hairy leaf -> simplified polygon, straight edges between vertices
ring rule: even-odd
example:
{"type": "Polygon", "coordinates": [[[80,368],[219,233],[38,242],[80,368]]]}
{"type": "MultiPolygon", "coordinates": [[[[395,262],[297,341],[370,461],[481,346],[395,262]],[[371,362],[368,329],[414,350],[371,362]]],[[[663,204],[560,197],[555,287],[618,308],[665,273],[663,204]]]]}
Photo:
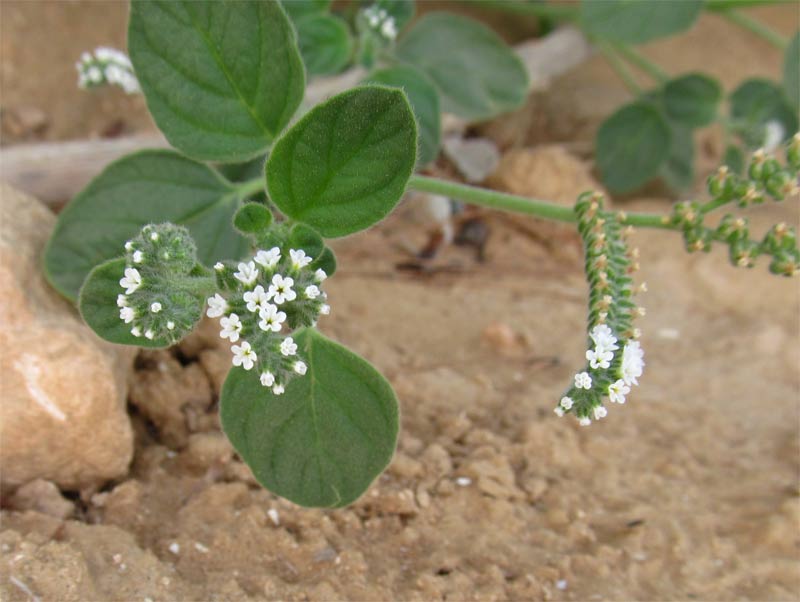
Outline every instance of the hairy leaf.
{"type": "Polygon", "coordinates": [[[600,126],[596,142],[596,161],[605,184],[614,192],[626,192],[634,189],[656,176],[661,165],[666,161],[670,151],[671,138],[669,126],[663,116],[652,104],[645,102],[636,102],[620,108],[600,126]]]}
{"type": "Polygon", "coordinates": [[[669,153],[666,161],[660,167],[659,174],[671,189],[679,192],[690,188],[694,180],[694,141],[691,129],[678,122],[669,122],[671,143],[669,153]]]}
{"type": "Polygon", "coordinates": [[[703,7],[703,0],[581,0],[581,19],[587,31],[595,36],[621,42],[635,44],[670,35],[689,29],[695,22],[703,7]]]}
{"type": "Polygon", "coordinates": [[[214,2],[198,2],[190,0],[132,1],[128,37],[130,55],[149,108],[157,124],[172,145],[188,155],[201,160],[240,161],[262,154],[288,123],[302,99],[305,88],[305,75],[293,28],[279,2],[219,0],[214,2]]]}
{"type": "Polygon", "coordinates": [[[424,15],[401,40],[397,48],[399,58],[417,67],[430,77],[440,93],[443,110],[470,120],[488,119],[516,108],[524,102],[528,89],[528,77],[524,66],[517,56],[493,31],[474,20],[448,13],[434,13],[424,15]]]}
{"type": "Polygon", "coordinates": [[[270,491],[302,506],[325,507],[342,507],[357,499],[388,464],[395,449],[398,431],[398,410],[396,398],[389,384],[368,362],[312,329],[306,329],[294,338],[307,360],[308,374],[291,380],[283,395],[277,396],[260,384],[258,374],[233,367],[222,389],[220,413],[223,428],[237,452],[248,465],[259,482],[270,491]]]}
{"type": "Polygon", "coordinates": [[[51,284],[68,299],[75,300],[85,278],[93,267],[122,253],[124,242],[138,234],[143,225],[168,221],[188,227],[197,244],[199,261],[209,266],[221,259],[238,259],[247,251],[248,242],[234,231],[231,225],[232,217],[240,202],[235,188],[211,168],[169,150],[150,150],[129,155],[111,164],[68,204],[60,215],[45,251],[45,273],[51,284]]]}
{"type": "Polygon", "coordinates": [[[783,71],[783,85],[785,92],[796,112],[800,110],[800,30],[792,38],[786,50],[783,71]]]}
{"type": "Polygon", "coordinates": [[[702,127],[712,122],[716,116],[719,103],[722,97],[722,88],[716,80],[701,74],[691,74],[671,80],[665,85],[663,97],[666,111],[670,118],[690,127],[702,127]]]}
{"type": "Polygon", "coordinates": [[[419,150],[417,159],[418,165],[425,165],[434,160],[439,153],[441,125],[440,121],[439,98],[435,88],[423,73],[413,67],[399,66],[376,71],[368,76],[367,81],[373,83],[402,88],[406,93],[411,104],[417,122],[419,135],[419,150]]]}
{"type": "Polygon", "coordinates": [[[296,20],[296,25],[302,57],[309,74],[316,75],[334,74],[342,70],[349,62],[353,52],[353,39],[345,22],[340,18],[327,14],[313,14],[296,20]]]}
{"type": "Polygon", "coordinates": [[[767,125],[774,129],[782,140],[788,139],[798,130],[798,118],[796,112],[791,107],[780,86],[768,80],[755,78],[744,81],[730,96],[731,115],[735,123],[747,145],[753,148],[764,145],[767,137],[767,125]]]}
{"type": "Polygon", "coordinates": [[[384,218],[400,200],[415,164],[417,135],[413,112],[403,91],[377,86],[365,86],[342,93],[312,109],[289,130],[275,145],[266,166],[267,185],[271,199],[283,213],[293,219],[310,225],[325,237],[343,236],[367,228],[384,218]]]}

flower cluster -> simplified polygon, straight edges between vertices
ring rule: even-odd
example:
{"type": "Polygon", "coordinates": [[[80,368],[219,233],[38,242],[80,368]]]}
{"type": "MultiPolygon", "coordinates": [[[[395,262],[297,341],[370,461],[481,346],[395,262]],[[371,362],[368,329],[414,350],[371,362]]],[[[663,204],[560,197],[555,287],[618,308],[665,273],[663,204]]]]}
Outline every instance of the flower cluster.
{"type": "Polygon", "coordinates": [[[134,73],[132,65],[127,55],[116,49],[105,47],[98,47],[93,54],[85,51],[76,65],[79,76],[78,83],[79,87],[84,88],[98,87],[105,84],[116,85],[120,87],[128,94],[132,94],[140,92],[139,82],[134,73]]]}
{"type": "Polygon", "coordinates": [[[579,221],[579,231],[584,241],[587,278],[590,284],[589,343],[585,356],[588,365],[574,376],[574,382],[553,411],[560,416],[573,412],[583,426],[607,416],[607,410],[602,401],[605,396],[612,403],[624,404],[632,386],[637,385],[644,368],[643,351],[638,341],[641,332],[632,326],[634,318],[644,314],[644,309],[632,302],[635,292],[647,290],[643,285],[634,290],[631,274],[638,269],[636,249],[629,251],[624,239],[627,233],[613,215],[603,211],[603,200],[600,194],[586,193],[579,198],[575,208],[579,221]]]}
{"type": "Polygon", "coordinates": [[[130,327],[131,335],[171,343],[176,342],[191,330],[202,313],[202,296],[198,296],[195,290],[201,279],[189,276],[196,263],[196,247],[188,231],[183,227],[170,224],[144,226],[139,236],[125,243],[126,268],[119,283],[123,291],[117,297],[120,319],[130,327]]]}
{"type": "Polygon", "coordinates": [[[372,5],[364,10],[363,15],[371,29],[378,32],[382,37],[388,40],[392,40],[396,39],[398,32],[394,18],[383,9],[376,5],[372,5]]]}
{"type": "Polygon", "coordinates": [[[707,188],[713,199],[704,205],[691,201],[676,203],[670,216],[665,218],[665,223],[679,228],[683,233],[687,251],[710,251],[713,241],[728,244],[731,264],[741,267],[753,267],[758,256],[767,255],[771,257],[769,268],[772,273],[792,277],[800,272],[800,258],[795,229],[783,224],[775,225],[760,242],[750,237],[747,220],[732,214],[726,214],[716,228],[707,227],[704,222],[707,212],[714,208],[730,203],[735,203],[742,208],[755,204],[761,204],[768,198],[778,201],[798,194],[798,175],[800,171],[800,134],[795,134],[786,149],[786,165],[782,166],[777,160],[762,149],[752,155],[746,174],[742,176],[736,175],[724,166],[708,179],[707,188]]]}
{"type": "Polygon", "coordinates": [[[222,292],[208,299],[207,316],[220,319],[220,336],[232,343],[233,365],[257,372],[262,385],[271,389],[276,396],[282,394],[291,378],[307,373],[307,366],[293,338],[284,334],[301,327],[315,325],[319,316],[329,314],[330,308],[326,302],[326,294],[319,288],[328,275],[321,269],[315,269],[310,265],[314,259],[301,249],[288,249],[288,253],[276,246],[266,250],[258,250],[251,260],[238,263],[216,263],[217,283],[222,292]]]}

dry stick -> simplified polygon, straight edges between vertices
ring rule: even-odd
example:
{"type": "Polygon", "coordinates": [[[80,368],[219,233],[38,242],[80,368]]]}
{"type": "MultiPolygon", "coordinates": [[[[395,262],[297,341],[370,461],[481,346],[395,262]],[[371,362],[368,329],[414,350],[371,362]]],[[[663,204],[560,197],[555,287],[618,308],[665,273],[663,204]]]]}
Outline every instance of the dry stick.
{"type": "MultiPolygon", "coordinates": [[[[29,193],[52,206],[57,206],[71,198],[110,163],[129,153],[149,148],[169,148],[168,142],[159,134],[154,133],[114,139],[88,140],[21,145],[0,149],[0,179],[29,193]]],[[[549,80],[569,70],[587,58],[591,52],[589,44],[580,32],[574,28],[566,27],[557,30],[541,39],[525,42],[514,48],[528,69],[533,90],[543,89],[549,80]]],[[[329,97],[358,85],[366,75],[366,70],[356,67],[340,75],[314,79],[307,88],[304,106],[309,108],[329,97]]],[[[448,129],[461,132],[467,124],[448,115],[448,129]]]]}

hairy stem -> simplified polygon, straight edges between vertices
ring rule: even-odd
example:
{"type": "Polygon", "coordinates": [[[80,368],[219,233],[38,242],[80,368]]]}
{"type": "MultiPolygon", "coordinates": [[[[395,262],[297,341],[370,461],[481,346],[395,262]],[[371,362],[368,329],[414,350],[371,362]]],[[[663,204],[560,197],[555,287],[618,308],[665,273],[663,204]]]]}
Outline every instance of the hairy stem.
{"type": "Polygon", "coordinates": [[[242,199],[264,191],[265,183],[263,178],[260,177],[249,180],[237,184],[235,188],[237,195],[242,199]]]}
{"type": "Polygon", "coordinates": [[[655,80],[660,83],[666,83],[670,78],[669,74],[653,62],[645,57],[640,53],[632,48],[628,45],[617,42],[614,46],[615,50],[620,53],[623,57],[649,75],[655,80]]]}
{"type": "Polygon", "coordinates": [[[779,34],[759,21],[737,10],[731,9],[718,11],[718,14],[733,23],[751,32],[765,40],[780,50],[785,50],[788,45],[788,41],[779,34]]]}
{"type": "Polygon", "coordinates": [[[639,86],[630,70],[625,63],[621,60],[619,56],[607,42],[596,40],[595,44],[598,49],[603,55],[610,65],[622,80],[631,93],[639,97],[643,92],[641,87],[639,86]]]}

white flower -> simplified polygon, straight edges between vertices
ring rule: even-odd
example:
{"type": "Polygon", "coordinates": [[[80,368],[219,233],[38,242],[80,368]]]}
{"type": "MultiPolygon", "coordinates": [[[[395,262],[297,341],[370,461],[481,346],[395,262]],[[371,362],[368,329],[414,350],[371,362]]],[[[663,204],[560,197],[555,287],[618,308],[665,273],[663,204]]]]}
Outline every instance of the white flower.
{"type": "Polygon", "coordinates": [[[153,302],[150,306],[150,311],[153,313],[157,313],[161,311],[162,309],[162,304],[159,302],[153,302]]]}
{"type": "Polygon", "coordinates": [[[617,344],[617,339],[614,335],[612,330],[605,324],[601,324],[594,327],[591,332],[590,336],[596,346],[596,351],[602,352],[609,351],[615,351],[619,348],[617,344]]]}
{"type": "Polygon", "coordinates": [[[565,415],[565,411],[560,407],[558,405],[555,409],[554,407],[554,412],[557,416],[562,417],[565,415]]]}
{"type": "Polygon", "coordinates": [[[307,256],[304,250],[298,250],[290,249],[290,254],[292,266],[294,269],[298,270],[308,265],[312,261],[311,257],[307,256]]]}
{"type": "Polygon", "coordinates": [[[176,325],[175,325],[174,321],[168,321],[166,325],[167,329],[170,330],[174,330],[176,325]]]}
{"type": "Polygon", "coordinates": [[[625,404],[626,396],[630,391],[630,387],[626,384],[624,380],[620,379],[608,386],[608,393],[610,401],[614,403],[625,404]]]}
{"type": "Polygon", "coordinates": [[[238,271],[234,273],[234,277],[246,285],[250,285],[258,278],[259,272],[253,261],[246,263],[238,263],[238,271]]]}
{"type": "Polygon", "coordinates": [[[277,384],[273,387],[272,391],[274,395],[281,395],[284,393],[285,389],[283,385],[277,384]]]}
{"type": "Polygon", "coordinates": [[[763,145],[765,151],[769,153],[775,150],[780,144],[785,136],[785,132],[784,128],[780,122],[775,120],[773,120],[766,123],[765,128],[765,133],[763,145]]]}
{"type": "Polygon", "coordinates": [[[644,353],[638,341],[629,341],[625,346],[623,350],[622,363],[622,378],[627,385],[638,385],[638,377],[642,376],[644,364],[643,357],[644,353]]]}
{"type": "Polygon", "coordinates": [[[143,260],[144,255],[143,255],[142,251],[139,250],[135,250],[132,257],[134,263],[141,263],[143,260]]]}
{"type": "Polygon", "coordinates": [[[327,304],[323,304],[320,308],[320,314],[323,315],[329,315],[330,313],[330,306],[327,304]]]}
{"type": "Polygon", "coordinates": [[[607,409],[603,406],[602,405],[594,408],[593,411],[594,416],[595,420],[599,420],[607,416],[607,409]]]}
{"type": "Polygon", "coordinates": [[[254,257],[254,261],[266,268],[272,268],[280,261],[281,255],[279,247],[272,247],[269,251],[259,250],[254,257]]]}
{"type": "Polygon", "coordinates": [[[564,410],[568,410],[572,408],[574,404],[573,400],[569,397],[568,396],[564,396],[560,401],[560,407],[564,409],[564,410]]]}
{"type": "Polygon", "coordinates": [[[595,369],[599,368],[606,369],[610,367],[610,363],[614,356],[614,354],[610,351],[603,350],[599,345],[595,350],[586,350],[586,358],[590,363],[591,368],[595,369]]]}
{"type": "Polygon", "coordinates": [[[257,359],[257,354],[252,348],[249,342],[243,341],[242,346],[234,345],[230,348],[234,354],[232,360],[234,366],[240,366],[247,370],[252,369],[257,359]]]}
{"type": "Polygon", "coordinates": [[[321,282],[325,280],[327,276],[326,272],[322,269],[317,269],[314,275],[317,282],[321,282]]]}
{"type": "Polygon", "coordinates": [[[159,239],[159,234],[156,232],[152,232],[150,235],[150,240],[154,242],[157,242],[159,239]]]}
{"type": "Polygon", "coordinates": [[[127,241],[125,244],[125,250],[129,251],[133,250],[133,242],[131,241],[127,241]]]}
{"type": "Polygon", "coordinates": [[[154,339],[154,332],[150,329],[149,329],[145,331],[144,335],[147,339],[151,340],[154,339]]]}
{"type": "Polygon", "coordinates": [[[587,417],[584,417],[579,419],[579,424],[582,426],[587,426],[591,425],[591,419],[587,417]]]}
{"type": "Polygon", "coordinates": [[[309,299],[315,299],[320,295],[320,291],[318,287],[314,285],[310,285],[305,288],[304,292],[305,296],[309,299]]]}
{"type": "Polygon", "coordinates": [[[136,337],[140,337],[141,335],[141,331],[140,327],[136,326],[134,326],[131,330],[131,334],[136,337]]]}
{"type": "Polygon", "coordinates": [[[384,37],[391,40],[395,39],[397,35],[397,29],[393,18],[387,18],[381,26],[380,31],[383,36],[384,37]]]}
{"type": "Polygon", "coordinates": [[[214,269],[217,271],[221,271],[225,269],[225,267],[223,263],[221,262],[216,262],[214,265],[214,269]]]}
{"type": "Polygon", "coordinates": [[[275,274],[273,277],[272,282],[267,293],[269,299],[280,305],[286,301],[293,301],[296,297],[296,293],[292,288],[294,281],[291,277],[284,277],[279,274],[275,274]]]}
{"type": "Polygon", "coordinates": [[[576,388],[590,389],[592,386],[592,378],[588,373],[584,371],[575,375],[574,382],[576,388]]]}
{"type": "Polygon", "coordinates": [[[294,342],[292,337],[286,337],[282,342],[280,346],[280,352],[285,356],[290,356],[295,355],[297,350],[297,346],[294,342]]]}
{"type": "Polygon", "coordinates": [[[142,282],[141,276],[137,269],[133,268],[126,268],[124,272],[124,277],[119,282],[122,288],[126,289],[125,293],[129,295],[138,289],[142,282]]]}
{"type": "Polygon", "coordinates": [[[278,309],[279,308],[275,305],[269,303],[259,311],[259,315],[261,319],[258,325],[262,330],[267,331],[279,332],[282,328],[282,324],[286,319],[286,314],[278,309]]]}
{"type": "Polygon", "coordinates": [[[268,305],[269,299],[265,290],[261,285],[257,285],[253,291],[244,292],[243,298],[247,305],[247,309],[252,312],[256,312],[268,305]]]}
{"type": "Polygon", "coordinates": [[[298,361],[294,363],[293,368],[295,372],[301,375],[305,375],[307,371],[307,366],[304,362],[300,361],[298,361]]]}
{"type": "Polygon", "coordinates": [[[227,301],[218,293],[207,299],[208,308],[207,311],[207,316],[211,318],[219,317],[225,314],[228,308],[227,301]]]}
{"type": "Polygon", "coordinates": [[[275,376],[271,372],[267,370],[260,375],[260,380],[261,384],[265,387],[270,387],[274,385],[275,381],[275,376]]]}
{"type": "Polygon", "coordinates": [[[228,317],[223,317],[220,322],[223,328],[220,334],[220,338],[227,338],[232,342],[238,341],[242,328],[242,324],[237,314],[233,313],[228,317]]]}
{"type": "Polygon", "coordinates": [[[135,317],[135,313],[133,308],[129,307],[122,307],[119,314],[121,319],[127,324],[132,322],[135,317]]]}
{"type": "Polygon", "coordinates": [[[122,308],[127,306],[127,298],[124,294],[119,294],[117,297],[117,306],[122,308]]]}

